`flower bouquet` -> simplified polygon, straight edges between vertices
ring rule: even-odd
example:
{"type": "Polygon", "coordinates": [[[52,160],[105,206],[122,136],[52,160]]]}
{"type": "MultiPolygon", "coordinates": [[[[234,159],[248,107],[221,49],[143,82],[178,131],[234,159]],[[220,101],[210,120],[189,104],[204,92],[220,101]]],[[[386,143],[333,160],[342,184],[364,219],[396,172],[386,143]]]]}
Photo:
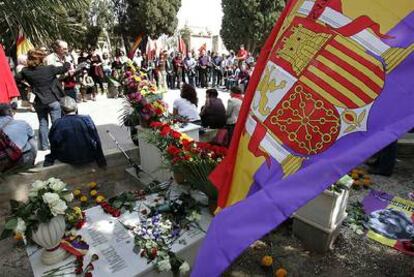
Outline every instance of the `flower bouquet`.
{"type": "Polygon", "coordinates": [[[73,194],[66,189],[66,184],[60,180],[55,178],[51,178],[45,181],[35,181],[32,186],[29,192],[29,199],[26,203],[10,200],[11,208],[11,216],[7,218],[4,231],[1,236],[1,239],[9,236],[14,235],[15,239],[24,239],[29,242],[33,241],[47,250],[42,253],[42,262],[46,264],[53,264],[58,262],[67,257],[67,253],[63,249],[59,248],[65,229],[65,215],[68,209],[67,204],[73,200],[73,194]]]}
{"type": "Polygon", "coordinates": [[[215,202],[217,198],[217,191],[208,178],[212,171],[222,160],[227,153],[227,148],[219,146],[212,145],[208,143],[196,142],[187,136],[175,130],[165,123],[157,122],[152,122],[151,126],[155,131],[148,134],[147,140],[158,148],[161,152],[165,162],[171,167],[173,171],[180,173],[184,176],[186,182],[194,188],[204,192],[208,197],[211,202],[215,202]]]}
{"type": "Polygon", "coordinates": [[[155,84],[147,80],[143,79],[139,77],[131,77],[128,81],[128,90],[127,101],[133,111],[132,114],[137,115],[141,126],[144,127],[148,127],[150,123],[154,121],[158,121],[162,118],[166,116],[168,111],[166,103],[162,99],[162,94],[159,93],[155,84]]]}

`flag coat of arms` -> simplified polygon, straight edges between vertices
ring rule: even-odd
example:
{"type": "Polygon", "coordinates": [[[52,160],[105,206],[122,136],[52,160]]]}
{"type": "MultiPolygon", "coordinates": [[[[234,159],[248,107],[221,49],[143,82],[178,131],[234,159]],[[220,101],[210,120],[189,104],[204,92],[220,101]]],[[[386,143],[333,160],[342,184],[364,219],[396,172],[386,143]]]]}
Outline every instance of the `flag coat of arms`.
{"type": "Polygon", "coordinates": [[[414,96],[412,92],[414,63],[414,2],[407,0],[388,1],[328,0],[294,0],[289,2],[263,48],[247,91],[228,156],[210,176],[219,191],[218,205],[222,209],[212,223],[193,272],[193,276],[217,276],[251,243],[273,229],[299,208],[356,166],[409,130],[414,127],[414,96]]]}

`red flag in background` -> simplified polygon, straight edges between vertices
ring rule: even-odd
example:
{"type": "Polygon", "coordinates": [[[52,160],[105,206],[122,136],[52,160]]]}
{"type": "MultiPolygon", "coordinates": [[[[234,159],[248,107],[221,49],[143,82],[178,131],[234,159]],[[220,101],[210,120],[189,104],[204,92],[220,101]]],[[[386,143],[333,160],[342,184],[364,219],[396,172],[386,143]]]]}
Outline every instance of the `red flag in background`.
{"type": "Polygon", "coordinates": [[[207,44],[205,43],[198,49],[199,53],[200,55],[202,51],[207,49],[207,44]]]}
{"type": "Polygon", "coordinates": [[[148,39],[146,51],[147,56],[149,60],[154,59],[156,55],[157,49],[157,41],[152,39],[148,37],[148,39]]]}
{"type": "Polygon", "coordinates": [[[184,55],[186,55],[187,51],[187,47],[182,37],[180,36],[179,35],[178,46],[178,51],[184,55]]]}
{"type": "Polygon", "coordinates": [[[20,96],[20,94],[17,87],[13,76],[7,59],[2,46],[0,44],[0,103],[9,103],[12,98],[20,96]]]}
{"type": "Polygon", "coordinates": [[[144,34],[143,36],[142,32],[139,36],[137,36],[135,41],[128,54],[128,56],[130,59],[134,59],[133,58],[143,39],[144,34]]]}

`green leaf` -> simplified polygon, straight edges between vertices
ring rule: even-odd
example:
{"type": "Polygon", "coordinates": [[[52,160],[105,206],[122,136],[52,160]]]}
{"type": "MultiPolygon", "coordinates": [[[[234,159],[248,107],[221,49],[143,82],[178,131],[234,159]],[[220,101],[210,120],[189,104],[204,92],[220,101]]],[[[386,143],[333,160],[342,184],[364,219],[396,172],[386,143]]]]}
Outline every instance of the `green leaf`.
{"type": "Polygon", "coordinates": [[[14,230],[17,225],[18,221],[17,218],[11,218],[11,219],[7,221],[5,225],[5,229],[10,230],[14,230]]]}
{"type": "Polygon", "coordinates": [[[122,204],[123,204],[122,201],[118,200],[115,200],[112,204],[113,207],[117,209],[121,208],[122,204]]]}

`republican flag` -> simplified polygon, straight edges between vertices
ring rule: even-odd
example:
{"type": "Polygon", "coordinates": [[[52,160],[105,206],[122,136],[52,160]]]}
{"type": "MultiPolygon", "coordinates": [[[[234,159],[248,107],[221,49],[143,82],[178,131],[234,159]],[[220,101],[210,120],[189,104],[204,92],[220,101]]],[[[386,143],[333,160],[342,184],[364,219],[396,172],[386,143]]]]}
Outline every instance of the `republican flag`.
{"type": "Polygon", "coordinates": [[[184,55],[186,55],[187,51],[187,47],[185,43],[185,42],[181,36],[179,36],[178,43],[178,51],[184,55]]]}
{"type": "Polygon", "coordinates": [[[34,47],[28,38],[26,38],[24,34],[22,29],[20,29],[16,44],[17,54],[16,52],[16,57],[18,57],[22,55],[27,55],[28,51],[34,48],[34,47]]]}
{"type": "Polygon", "coordinates": [[[371,1],[349,0],[292,0],[288,4],[263,47],[254,72],[249,84],[233,137],[228,156],[209,177],[219,190],[218,206],[223,209],[213,220],[198,255],[192,276],[219,276],[249,245],[275,228],[299,208],[315,197],[349,171],[414,127],[414,53],[414,0],[385,0],[371,1]]]}

